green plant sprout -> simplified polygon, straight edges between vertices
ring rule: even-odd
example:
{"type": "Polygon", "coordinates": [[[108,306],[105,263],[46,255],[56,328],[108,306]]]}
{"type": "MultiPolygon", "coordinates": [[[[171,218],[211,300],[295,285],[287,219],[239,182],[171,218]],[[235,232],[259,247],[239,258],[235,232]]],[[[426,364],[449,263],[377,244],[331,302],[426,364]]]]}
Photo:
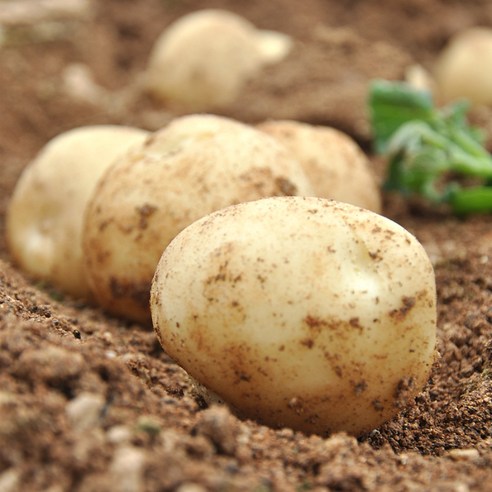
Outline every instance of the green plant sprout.
{"type": "Polygon", "coordinates": [[[468,105],[467,101],[458,101],[441,108],[435,108],[430,92],[416,89],[403,82],[392,82],[381,80],[376,80],[371,83],[369,94],[369,108],[374,140],[375,151],[387,157],[389,164],[385,189],[397,191],[408,196],[415,195],[420,196],[434,204],[448,204],[454,214],[459,215],[474,213],[492,213],[492,157],[483,146],[483,135],[478,129],[469,125],[466,116],[468,105]]]}

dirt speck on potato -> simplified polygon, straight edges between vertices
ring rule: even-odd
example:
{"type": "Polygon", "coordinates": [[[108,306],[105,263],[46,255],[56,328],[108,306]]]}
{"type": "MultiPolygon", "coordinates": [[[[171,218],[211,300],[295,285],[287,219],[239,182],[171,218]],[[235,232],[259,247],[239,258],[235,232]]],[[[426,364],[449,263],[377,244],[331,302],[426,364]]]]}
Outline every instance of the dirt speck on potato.
{"type": "Polygon", "coordinates": [[[139,224],[139,228],[143,230],[147,228],[149,218],[159,209],[155,206],[146,203],[139,207],[138,207],[137,211],[140,217],[139,224]]]}
{"type": "Polygon", "coordinates": [[[282,196],[290,196],[295,195],[297,191],[297,187],[290,181],[286,178],[280,177],[275,179],[275,181],[280,191],[279,195],[282,196]]]}
{"type": "Polygon", "coordinates": [[[391,311],[389,314],[391,317],[399,321],[403,320],[406,316],[416,304],[416,299],[413,297],[405,297],[405,296],[401,298],[402,303],[400,307],[391,311]]]}

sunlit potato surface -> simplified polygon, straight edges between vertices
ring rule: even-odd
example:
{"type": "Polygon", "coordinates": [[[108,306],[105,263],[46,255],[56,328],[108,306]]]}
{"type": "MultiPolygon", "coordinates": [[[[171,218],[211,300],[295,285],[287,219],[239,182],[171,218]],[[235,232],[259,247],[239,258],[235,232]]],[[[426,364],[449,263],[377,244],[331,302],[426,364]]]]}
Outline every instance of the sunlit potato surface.
{"type": "Polygon", "coordinates": [[[131,127],[111,125],[81,127],[62,133],[48,142],[24,171],[16,185],[7,214],[7,238],[11,254],[18,265],[34,277],[52,284],[63,292],[76,297],[85,298],[90,296],[89,289],[85,276],[82,257],[81,234],[84,213],[88,200],[100,177],[116,158],[132,145],[142,142],[149,133],[143,130],[131,127]]]}

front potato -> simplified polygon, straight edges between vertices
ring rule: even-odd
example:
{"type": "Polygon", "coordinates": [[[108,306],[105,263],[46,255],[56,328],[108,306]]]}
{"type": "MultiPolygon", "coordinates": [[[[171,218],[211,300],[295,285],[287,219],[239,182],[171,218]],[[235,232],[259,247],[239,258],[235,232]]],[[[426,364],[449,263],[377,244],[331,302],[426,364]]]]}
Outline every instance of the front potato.
{"type": "Polygon", "coordinates": [[[248,126],[231,120],[210,115],[192,115],[175,119],[172,123],[154,134],[142,145],[133,149],[114,164],[101,180],[88,206],[83,237],[84,255],[88,279],[97,301],[110,312],[140,322],[150,322],[149,296],[152,277],[163,250],[182,229],[206,214],[232,204],[274,195],[313,194],[299,163],[290,157],[287,151],[272,138],[248,126]]]}
{"type": "Polygon", "coordinates": [[[189,226],[174,239],[163,254],[154,277],[151,294],[151,310],[155,329],[164,350],[199,382],[230,404],[242,415],[276,427],[287,426],[310,433],[348,432],[357,435],[375,428],[394,415],[421,390],[428,377],[435,353],[436,311],[434,271],[423,248],[412,235],[389,219],[351,205],[320,198],[276,197],[228,207],[203,218],[189,226]]]}

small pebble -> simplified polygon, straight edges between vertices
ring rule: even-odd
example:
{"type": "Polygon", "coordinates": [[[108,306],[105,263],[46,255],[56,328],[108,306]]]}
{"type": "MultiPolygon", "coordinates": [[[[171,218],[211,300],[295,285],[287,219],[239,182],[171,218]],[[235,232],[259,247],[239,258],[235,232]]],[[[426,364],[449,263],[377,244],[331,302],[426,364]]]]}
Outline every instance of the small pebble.
{"type": "Polygon", "coordinates": [[[200,485],[193,483],[185,483],[181,485],[176,490],[176,492],[205,492],[208,490],[206,489],[200,485]]]}
{"type": "Polygon", "coordinates": [[[225,406],[214,405],[199,414],[194,430],[198,435],[202,435],[208,438],[215,446],[218,452],[228,455],[233,455],[236,450],[238,437],[240,433],[240,426],[237,420],[225,406]]]}
{"type": "Polygon", "coordinates": [[[92,393],[82,393],[68,403],[66,407],[66,412],[74,428],[79,431],[87,430],[96,426],[97,426],[100,420],[103,408],[105,404],[105,399],[100,395],[92,393]]]}
{"type": "Polygon", "coordinates": [[[133,434],[131,430],[127,426],[123,425],[117,425],[110,428],[107,432],[107,439],[109,443],[115,444],[119,444],[128,443],[131,439],[133,434]]]}
{"type": "Polygon", "coordinates": [[[466,449],[455,449],[451,450],[447,453],[449,457],[457,461],[472,461],[474,462],[480,460],[480,454],[478,450],[471,448],[466,449]]]}
{"type": "Polygon", "coordinates": [[[133,446],[125,445],[117,449],[110,467],[110,471],[112,478],[113,489],[122,492],[141,492],[143,489],[143,476],[145,459],[145,455],[144,451],[133,446]]]}
{"type": "Polygon", "coordinates": [[[19,491],[20,471],[14,468],[10,468],[0,474],[0,492],[15,492],[19,491]]]}

